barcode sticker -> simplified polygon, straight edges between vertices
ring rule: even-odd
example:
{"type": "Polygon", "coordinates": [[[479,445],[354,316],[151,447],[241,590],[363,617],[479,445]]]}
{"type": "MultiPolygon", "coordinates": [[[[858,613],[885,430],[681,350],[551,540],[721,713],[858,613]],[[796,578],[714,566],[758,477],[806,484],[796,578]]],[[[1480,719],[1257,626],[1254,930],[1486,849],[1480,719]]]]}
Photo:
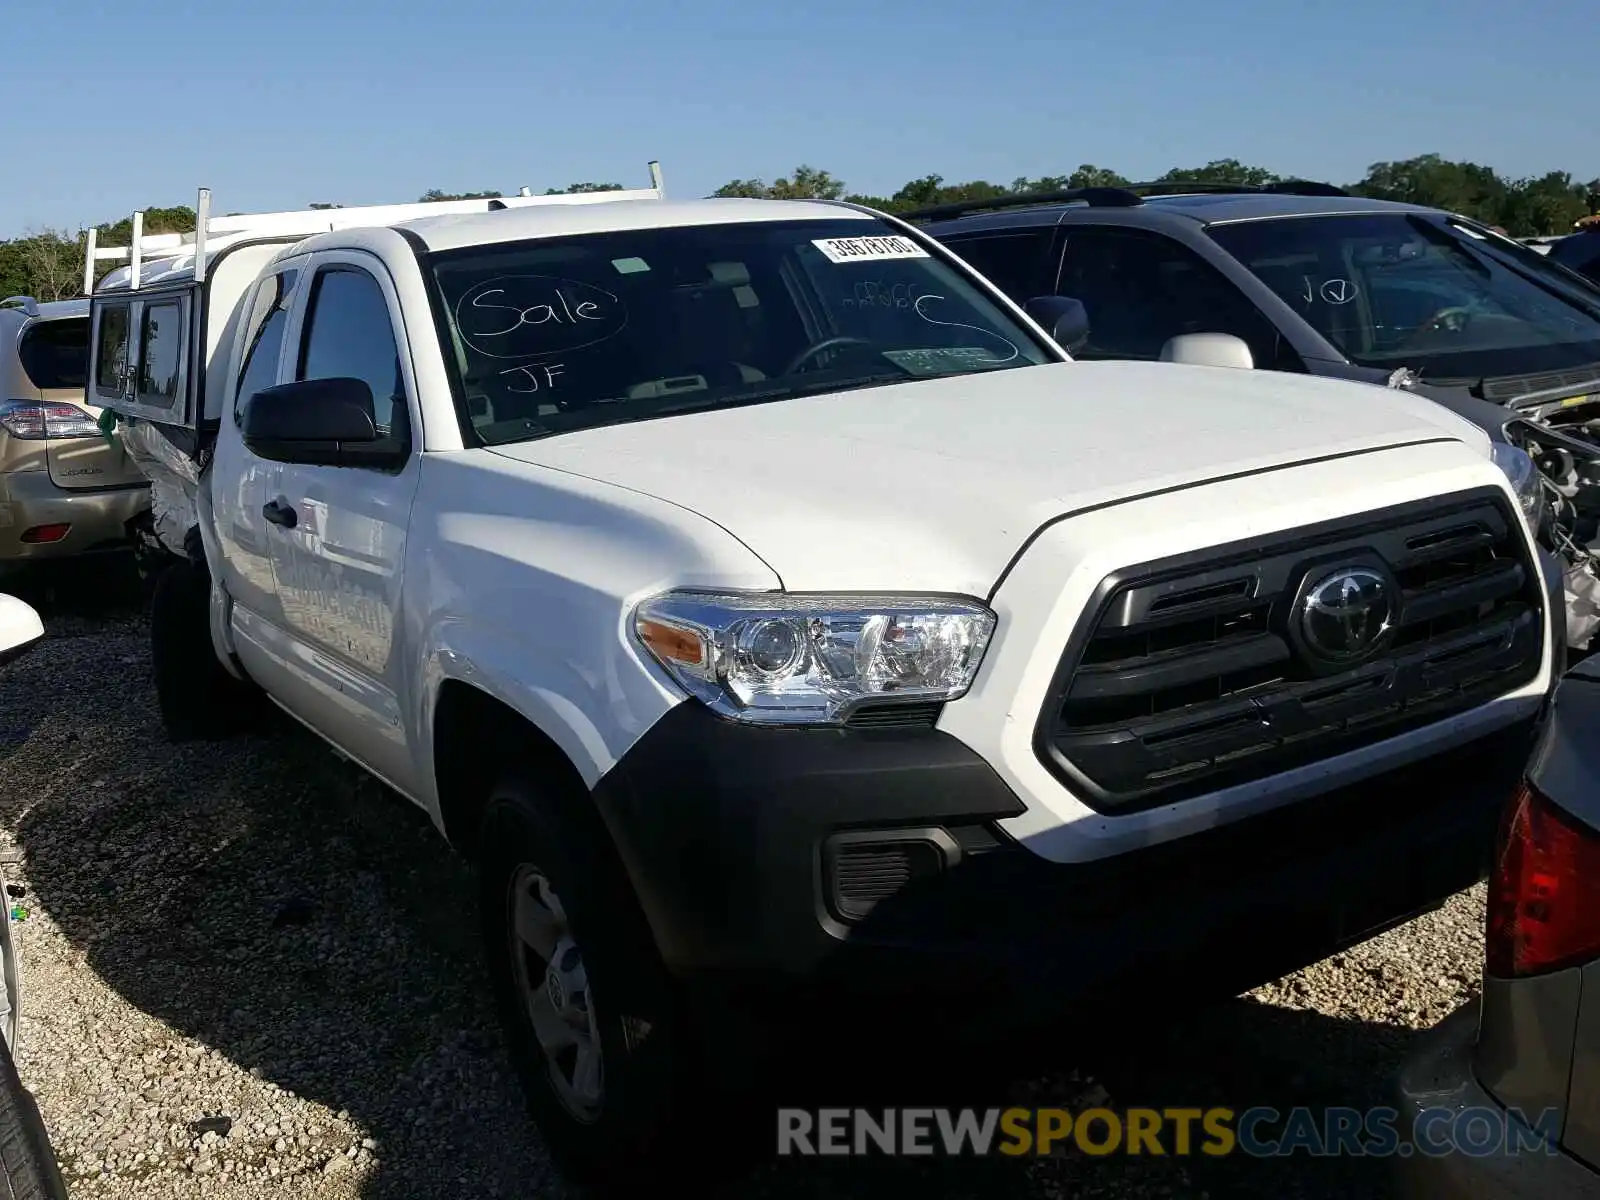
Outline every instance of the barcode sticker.
{"type": "Polygon", "coordinates": [[[909,239],[898,236],[865,236],[814,240],[813,244],[833,263],[840,263],[929,257],[926,251],[909,239]]]}

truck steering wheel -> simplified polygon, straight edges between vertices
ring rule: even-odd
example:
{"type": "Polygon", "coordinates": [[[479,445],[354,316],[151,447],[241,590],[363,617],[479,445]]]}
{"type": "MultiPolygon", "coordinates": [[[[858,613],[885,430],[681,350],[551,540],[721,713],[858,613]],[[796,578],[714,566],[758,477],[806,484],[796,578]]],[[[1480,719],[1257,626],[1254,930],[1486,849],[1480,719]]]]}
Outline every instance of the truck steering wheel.
{"type": "Polygon", "coordinates": [[[847,335],[838,335],[822,339],[804,348],[787,363],[780,374],[785,376],[797,373],[806,362],[828,350],[851,345],[869,346],[873,344],[870,339],[847,335]]]}

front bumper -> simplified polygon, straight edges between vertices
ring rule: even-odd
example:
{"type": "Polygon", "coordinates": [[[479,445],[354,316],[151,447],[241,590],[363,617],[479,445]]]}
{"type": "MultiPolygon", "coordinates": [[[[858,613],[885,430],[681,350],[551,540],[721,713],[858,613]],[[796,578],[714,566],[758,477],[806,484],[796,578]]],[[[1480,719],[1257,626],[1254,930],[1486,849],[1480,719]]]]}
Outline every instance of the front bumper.
{"type": "Polygon", "coordinates": [[[45,470],[0,473],[0,563],[69,556],[129,546],[128,523],[151,506],[148,484],[99,490],[65,490],[56,485],[45,470]],[[44,543],[22,541],[24,534],[35,526],[69,524],[71,528],[62,540],[44,543]]]}
{"type": "Polygon", "coordinates": [[[775,730],[740,726],[686,701],[659,723],[599,783],[595,795],[669,968],[682,977],[734,991],[752,1005],[780,998],[804,1004],[820,992],[914,1000],[919,1012],[943,996],[960,997],[967,1015],[1021,1017],[1106,1005],[1121,1010],[1142,994],[1170,997],[1171,979],[1182,978],[1184,999],[1233,994],[1307,964],[1429,908],[1485,875],[1498,812],[1516,783],[1532,743],[1532,720],[1359,784],[1167,843],[1083,864],[1052,864],[1000,831],[998,823],[1023,811],[1023,804],[987,763],[960,741],[938,730],[775,730]]]}
{"type": "MultiPolygon", "coordinates": [[[[1533,1135],[1530,1130],[1519,1151],[1480,1154],[1458,1149],[1439,1154],[1410,1153],[1394,1158],[1400,1195],[1435,1200],[1600,1200],[1600,1175],[1568,1154],[1531,1147],[1533,1135]]],[[[1473,1001],[1421,1036],[1393,1088],[1402,1144],[1413,1143],[1412,1132],[1423,1112],[1440,1114],[1429,1119],[1434,1130],[1450,1127],[1452,1115],[1485,1110],[1515,1121],[1474,1077],[1471,1062],[1478,1024],[1479,1004],[1473,1001]]],[[[1442,1141],[1435,1132],[1422,1139],[1437,1145],[1442,1141]]]]}

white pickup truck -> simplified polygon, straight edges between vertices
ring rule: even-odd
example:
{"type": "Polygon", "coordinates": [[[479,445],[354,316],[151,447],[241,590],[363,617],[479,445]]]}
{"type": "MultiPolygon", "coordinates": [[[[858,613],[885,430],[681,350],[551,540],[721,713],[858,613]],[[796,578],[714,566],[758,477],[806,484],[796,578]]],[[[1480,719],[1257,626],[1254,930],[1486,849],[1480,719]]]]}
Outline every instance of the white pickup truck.
{"type": "Polygon", "coordinates": [[[102,394],[153,480],[158,529],[180,559],[158,582],[152,628],[161,709],[175,738],[224,734],[257,690],[420,807],[479,870],[486,950],[512,1047],[545,1138],[573,1169],[610,1177],[658,1163],[699,1086],[748,1083],[744,1068],[794,1036],[938,1021],[944,1046],[1034,1017],[1192,1003],[1252,986],[1407,918],[1482,876],[1499,804],[1511,792],[1558,669],[1560,618],[1515,492],[1479,430],[1424,399],[1350,383],[1168,364],[1073,363],[1061,349],[1082,311],[1053,297],[1019,308],[937,243],[893,218],[836,202],[669,201],[654,195],[580,203],[511,202],[491,212],[349,211],[202,223],[202,241],[112,273],[93,290],[102,394]],[[140,350],[181,331],[170,365],[144,370],[140,350]],[[127,377],[158,381],[156,408],[124,386],[127,377]]]}

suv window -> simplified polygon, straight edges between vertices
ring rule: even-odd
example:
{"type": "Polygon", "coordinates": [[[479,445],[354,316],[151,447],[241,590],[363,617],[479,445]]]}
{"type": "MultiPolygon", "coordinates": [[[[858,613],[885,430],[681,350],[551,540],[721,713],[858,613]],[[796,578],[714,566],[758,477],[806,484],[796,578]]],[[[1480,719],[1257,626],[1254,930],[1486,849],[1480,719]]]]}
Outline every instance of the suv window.
{"type": "Polygon", "coordinates": [[[956,235],[941,239],[956,253],[1018,303],[1023,303],[1036,296],[1048,294],[1054,290],[1054,278],[1047,278],[1050,246],[1055,226],[999,233],[991,232],[956,235]]]}
{"type": "Polygon", "coordinates": [[[235,402],[235,417],[237,421],[245,403],[257,392],[275,384],[283,336],[298,271],[292,269],[279,272],[264,282],[257,290],[250,319],[251,334],[241,366],[235,402]]]}
{"type": "Polygon", "coordinates": [[[1184,333],[1223,333],[1239,337],[1248,345],[1257,368],[1304,371],[1304,366],[1273,325],[1237,286],[1193,251],[1169,237],[1146,230],[1069,225],[1057,291],[1082,301],[1089,317],[1089,340],[1074,357],[1156,360],[1167,340],[1184,333]]]}
{"type": "Polygon", "coordinates": [[[1475,379],[1584,367],[1600,362],[1600,293],[1531,250],[1445,218],[1407,212],[1311,216],[1213,225],[1208,235],[1240,261],[1352,362],[1369,367],[1409,367],[1433,378],[1475,379]]]}
{"type": "Polygon", "coordinates": [[[313,282],[306,329],[303,336],[297,380],[349,377],[364,380],[372,391],[375,424],[380,435],[404,442],[408,424],[404,382],[389,306],[378,281],[369,273],[354,267],[333,266],[319,271],[313,282]]]}
{"type": "Polygon", "coordinates": [[[786,401],[794,397],[1057,361],[1057,351],[1021,327],[963,272],[877,218],[833,217],[637,229],[466,248],[430,256],[454,353],[446,357],[472,428],[485,443],[500,443],[720,406],[786,401]]]}
{"type": "Polygon", "coordinates": [[[176,402],[183,344],[182,308],[177,301],[145,303],[140,318],[140,340],[138,402],[169,408],[176,402]]]}
{"type": "Polygon", "coordinates": [[[1554,261],[1589,278],[1596,283],[1600,283],[1600,229],[1592,232],[1581,232],[1569,236],[1551,245],[1548,257],[1554,261]]]}
{"type": "Polygon", "coordinates": [[[42,390],[59,389],[83,389],[87,384],[90,328],[89,317],[31,321],[23,330],[19,346],[19,356],[22,369],[35,387],[42,390]]]}
{"type": "Polygon", "coordinates": [[[124,303],[104,306],[100,311],[96,355],[95,383],[97,391],[115,397],[121,397],[128,379],[130,356],[130,307],[124,303]]]}

